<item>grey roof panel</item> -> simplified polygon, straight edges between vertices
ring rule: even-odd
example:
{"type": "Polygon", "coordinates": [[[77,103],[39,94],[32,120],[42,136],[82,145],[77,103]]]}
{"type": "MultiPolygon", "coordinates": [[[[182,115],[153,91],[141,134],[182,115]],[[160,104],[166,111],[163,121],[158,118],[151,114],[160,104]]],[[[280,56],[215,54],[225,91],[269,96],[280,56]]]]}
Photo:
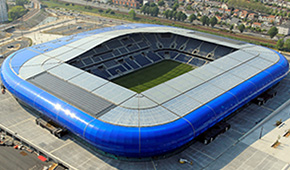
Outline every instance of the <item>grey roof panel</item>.
{"type": "MultiPolygon", "coordinates": [[[[86,44],[86,43],[94,40],[94,37],[90,36],[91,37],[88,37],[78,40],[67,45],[65,46],[74,47],[72,48],[77,48],[84,44],[86,44]]],[[[84,50],[88,50],[90,49],[86,49],[84,50]]]]}
{"type": "Polygon", "coordinates": [[[183,116],[198,108],[200,105],[201,107],[201,103],[200,103],[189,97],[185,95],[181,95],[163,104],[163,106],[175,113],[181,116],[183,116]]]}
{"type": "Polygon", "coordinates": [[[279,55],[273,52],[272,53],[268,51],[265,52],[261,53],[260,57],[265,59],[273,63],[275,63],[279,61],[280,59],[280,57],[278,56],[279,55]]]}
{"type": "Polygon", "coordinates": [[[224,90],[227,91],[232,88],[236,86],[244,81],[243,79],[236,76],[228,72],[226,73],[225,73],[209,81],[208,83],[211,83],[212,85],[224,90]]]}
{"type": "Polygon", "coordinates": [[[111,110],[99,117],[100,120],[114,124],[116,124],[126,126],[138,126],[139,123],[138,116],[139,113],[138,110],[136,110],[128,109],[120,107],[115,107],[115,108],[111,110]]]}
{"type": "Polygon", "coordinates": [[[142,93],[150,99],[154,101],[159,104],[160,104],[180,94],[181,93],[166,84],[162,83],[164,84],[161,84],[142,93]]]}
{"type": "Polygon", "coordinates": [[[175,120],[179,118],[178,116],[174,114],[160,106],[149,109],[139,111],[140,117],[140,126],[154,126],[164,124],[175,120]]]}
{"type": "Polygon", "coordinates": [[[222,70],[228,70],[233,68],[241,64],[242,63],[238,61],[229,57],[222,57],[224,58],[220,58],[214,62],[214,66],[217,67],[222,70]]]}
{"type": "Polygon", "coordinates": [[[48,70],[61,64],[62,64],[62,62],[58,60],[52,58],[47,60],[42,64],[43,71],[44,70],[48,70]]]}
{"type": "Polygon", "coordinates": [[[192,75],[193,74],[186,73],[181,76],[177,77],[166,82],[164,83],[174,88],[180,92],[184,92],[191,89],[196,86],[202,83],[203,81],[203,80],[197,77],[192,75]]]}
{"type": "Polygon", "coordinates": [[[106,80],[102,78],[91,74],[86,72],[84,72],[74,77],[67,81],[86,90],[91,92],[92,91],[109,82],[109,81],[106,80]]]}
{"type": "Polygon", "coordinates": [[[231,74],[235,75],[236,76],[244,79],[245,80],[249,79],[250,78],[260,72],[260,69],[256,68],[246,64],[244,64],[240,66],[235,68],[232,71],[231,69],[231,74]]]}
{"type": "Polygon", "coordinates": [[[71,50],[67,52],[62,54],[62,55],[57,56],[56,58],[64,62],[69,61],[69,60],[74,58],[78,56],[84,52],[83,50],[75,48],[73,49],[72,47],[71,50]]]}
{"type": "Polygon", "coordinates": [[[136,93],[132,91],[120,86],[115,84],[115,83],[110,82],[106,84],[105,85],[100,87],[93,91],[93,93],[116,104],[117,105],[118,105],[123,102],[127,100],[136,94],[136,93]]]}
{"type": "Polygon", "coordinates": [[[200,103],[204,104],[219,96],[220,95],[225,92],[225,91],[221,89],[216,87],[209,83],[204,83],[204,84],[197,87],[185,93],[188,96],[192,98],[200,103]]]}
{"type": "Polygon", "coordinates": [[[30,60],[30,61],[23,64],[20,69],[19,74],[23,79],[27,79],[40,73],[44,71],[42,68],[42,63],[50,58],[44,55],[38,55],[30,60]]]}
{"type": "Polygon", "coordinates": [[[72,50],[72,48],[71,47],[63,46],[61,47],[60,47],[54,50],[50,51],[44,54],[47,56],[50,57],[56,57],[66,53],[72,50]]]}
{"type": "Polygon", "coordinates": [[[251,54],[247,52],[240,50],[237,51],[232,53],[227,56],[229,57],[239,61],[244,62],[253,58],[257,56],[257,54],[253,55],[255,54],[251,54]]]}
{"type": "Polygon", "coordinates": [[[208,64],[196,69],[189,72],[188,73],[205,81],[207,81],[217,76],[218,75],[222,74],[224,71],[219,68],[218,68],[214,66],[210,63],[211,64],[208,64]]]}
{"type": "Polygon", "coordinates": [[[135,96],[129,99],[120,105],[122,107],[124,107],[134,109],[144,109],[154,107],[158,106],[156,105],[158,104],[152,101],[146,97],[140,94],[136,94],[135,96]]]}
{"type": "Polygon", "coordinates": [[[247,64],[253,66],[251,67],[255,67],[261,70],[265,70],[266,69],[272,65],[273,65],[273,63],[264,59],[265,58],[257,57],[255,59],[251,60],[248,62],[247,63],[247,64]]]}
{"type": "Polygon", "coordinates": [[[113,104],[105,100],[101,99],[101,98],[78,87],[72,84],[62,80],[57,77],[54,76],[47,73],[43,73],[41,74],[28,80],[30,82],[36,85],[55,96],[78,108],[79,108],[89,114],[95,116],[101,113],[101,112],[105,112],[109,109],[115,107],[113,104]]]}
{"type": "Polygon", "coordinates": [[[127,109],[120,113],[122,113],[122,114],[120,118],[116,123],[120,125],[127,126],[139,126],[139,118],[138,114],[139,116],[138,110],[131,110],[127,109]]]}
{"type": "Polygon", "coordinates": [[[63,79],[64,80],[68,80],[84,72],[84,71],[68,64],[64,63],[60,64],[60,65],[53,68],[48,71],[50,73],[54,75],[63,79]]]}

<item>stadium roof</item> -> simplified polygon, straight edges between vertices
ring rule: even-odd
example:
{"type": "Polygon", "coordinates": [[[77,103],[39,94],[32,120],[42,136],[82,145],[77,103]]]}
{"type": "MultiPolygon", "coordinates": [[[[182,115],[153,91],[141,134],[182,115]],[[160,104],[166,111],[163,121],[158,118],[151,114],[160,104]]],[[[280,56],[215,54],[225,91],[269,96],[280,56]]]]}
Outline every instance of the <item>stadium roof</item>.
{"type": "Polygon", "coordinates": [[[68,37],[61,41],[56,40],[42,45],[32,47],[18,52],[13,55],[22,55],[24,60],[11,60],[15,73],[25,80],[37,85],[52,94],[102,121],[117,125],[138,127],[159,125],[174,121],[181,118],[196,109],[228,91],[233,88],[270,67],[279,61],[279,56],[274,52],[265,48],[203,33],[176,28],[153,25],[131,24],[104,29],[68,37]],[[95,47],[107,41],[120,36],[132,33],[171,33],[202,40],[234,48],[238,50],[212,62],[152,88],[145,91],[139,94],[102,78],[96,76],[66,63],[66,62],[95,47]],[[156,29],[156,27],[162,27],[162,29],[156,29]]]}

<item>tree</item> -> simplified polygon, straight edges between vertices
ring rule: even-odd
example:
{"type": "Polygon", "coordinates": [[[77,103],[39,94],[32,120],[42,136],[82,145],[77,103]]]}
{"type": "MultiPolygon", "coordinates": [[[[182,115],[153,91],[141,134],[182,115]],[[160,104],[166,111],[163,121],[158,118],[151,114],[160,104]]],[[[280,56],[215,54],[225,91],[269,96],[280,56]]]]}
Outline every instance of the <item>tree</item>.
{"type": "Polygon", "coordinates": [[[151,16],[155,16],[154,17],[158,16],[159,10],[160,9],[156,6],[155,6],[150,9],[152,9],[151,12],[151,16]]]}
{"type": "Polygon", "coordinates": [[[179,6],[178,2],[175,2],[173,6],[172,7],[173,10],[175,11],[179,6]]]}
{"type": "Polygon", "coordinates": [[[276,44],[276,46],[280,51],[283,47],[284,43],[284,39],[279,39],[276,44]]]}
{"type": "Polygon", "coordinates": [[[268,34],[272,39],[276,34],[277,36],[278,30],[278,29],[274,26],[270,28],[268,32],[268,34]]]}
{"type": "Polygon", "coordinates": [[[167,20],[169,17],[170,10],[165,10],[167,11],[163,11],[165,12],[163,13],[167,20]]]}
{"type": "Polygon", "coordinates": [[[187,19],[187,15],[186,14],[182,12],[181,17],[181,21],[183,21],[187,19]]]}
{"type": "Polygon", "coordinates": [[[286,49],[286,50],[290,51],[290,39],[287,39],[284,44],[286,49]]]}
{"type": "Polygon", "coordinates": [[[210,25],[213,27],[215,27],[213,26],[217,24],[217,18],[215,16],[213,17],[209,20],[210,25]]]}
{"type": "Polygon", "coordinates": [[[181,18],[181,13],[183,12],[180,11],[176,13],[176,18],[179,22],[181,18]]]}
{"type": "Polygon", "coordinates": [[[169,14],[168,14],[170,19],[174,18],[173,17],[173,11],[171,10],[169,10],[169,14]]]}
{"type": "Polygon", "coordinates": [[[186,10],[193,10],[191,5],[187,5],[186,8],[186,10]]]}
{"type": "Polygon", "coordinates": [[[241,33],[243,32],[245,28],[244,24],[241,24],[237,27],[241,33]]]}
{"type": "Polygon", "coordinates": [[[140,12],[148,15],[150,14],[152,16],[158,16],[159,10],[159,9],[155,3],[146,3],[146,4],[142,6],[140,11],[142,11],[140,12]]]}
{"type": "Polygon", "coordinates": [[[231,32],[232,31],[234,27],[233,23],[230,27],[231,32]]]}
{"type": "Polygon", "coordinates": [[[200,20],[202,22],[202,26],[203,25],[207,24],[208,17],[204,15],[205,16],[202,16],[200,20]]]}
{"type": "Polygon", "coordinates": [[[141,13],[145,14],[145,12],[146,4],[142,6],[140,10],[141,13]]]}
{"type": "Polygon", "coordinates": [[[16,0],[15,2],[17,7],[18,6],[25,6],[23,5],[28,3],[28,0],[16,0]]]}
{"type": "Polygon", "coordinates": [[[11,8],[8,13],[9,20],[10,20],[12,21],[17,19],[23,16],[27,11],[23,6],[15,6],[11,8]]]}
{"type": "Polygon", "coordinates": [[[130,13],[128,13],[130,18],[134,20],[136,19],[136,14],[134,10],[133,9],[128,12],[130,13]]]}
{"type": "Polygon", "coordinates": [[[165,4],[164,0],[162,0],[158,2],[158,6],[164,6],[165,4]]]}
{"type": "Polygon", "coordinates": [[[192,21],[197,19],[196,15],[195,14],[191,14],[189,17],[189,21],[192,22],[192,21]]]}
{"type": "Polygon", "coordinates": [[[174,18],[175,21],[177,18],[177,11],[173,11],[172,13],[172,17],[174,18]]]}

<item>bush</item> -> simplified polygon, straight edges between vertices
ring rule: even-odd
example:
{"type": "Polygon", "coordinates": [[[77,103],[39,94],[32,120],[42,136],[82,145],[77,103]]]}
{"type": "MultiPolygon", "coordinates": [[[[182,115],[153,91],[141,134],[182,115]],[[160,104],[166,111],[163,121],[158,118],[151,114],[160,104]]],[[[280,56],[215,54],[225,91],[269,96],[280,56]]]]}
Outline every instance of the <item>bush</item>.
{"type": "Polygon", "coordinates": [[[275,124],[276,126],[280,126],[278,125],[282,124],[282,119],[278,120],[277,120],[275,124]]]}

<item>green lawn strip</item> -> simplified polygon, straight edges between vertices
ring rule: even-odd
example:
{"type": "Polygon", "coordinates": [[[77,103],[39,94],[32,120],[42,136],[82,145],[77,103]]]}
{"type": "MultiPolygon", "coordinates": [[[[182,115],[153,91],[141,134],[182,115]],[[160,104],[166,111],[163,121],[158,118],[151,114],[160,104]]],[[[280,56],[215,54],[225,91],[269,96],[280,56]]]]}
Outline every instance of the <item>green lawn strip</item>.
{"type": "Polygon", "coordinates": [[[115,83],[139,93],[144,91],[155,86],[185,73],[189,71],[194,69],[192,66],[185,64],[169,60],[167,60],[142,69],[137,71],[121,77],[114,80],[112,81],[115,83]]]}

